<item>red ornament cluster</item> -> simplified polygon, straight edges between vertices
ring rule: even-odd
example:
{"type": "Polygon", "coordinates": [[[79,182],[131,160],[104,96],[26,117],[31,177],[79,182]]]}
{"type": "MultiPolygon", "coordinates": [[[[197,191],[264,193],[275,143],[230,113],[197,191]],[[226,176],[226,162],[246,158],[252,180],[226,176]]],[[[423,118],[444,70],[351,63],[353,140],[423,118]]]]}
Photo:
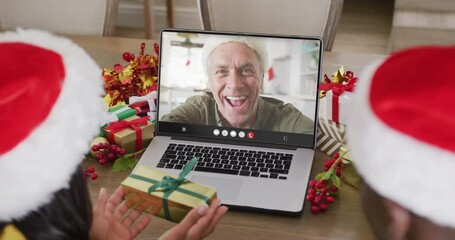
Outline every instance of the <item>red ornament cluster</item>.
{"type": "Polygon", "coordinates": [[[95,174],[95,168],[93,167],[89,167],[83,171],[84,175],[84,179],[87,180],[89,178],[93,180],[96,180],[98,176],[96,172],[95,174]]]}
{"type": "Polygon", "coordinates": [[[314,179],[309,182],[309,189],[306,198],[307,201],[311,203],[311,211],[313,214],[317,214],[321,212],[325,212],[328,208],[329,204],[335,202],[334,194],[337,194],[341,186],[341,176],[344,165],[342,158],[339,153],[335,153],[332,160],[330,159],[324,162],[324,168],[325,172],[319,173],[314,179]]]}
{"type": "Polygon", "coordinates": [[[125,154],[126,154],[126,150],[117,146],[113,144],[107,143],[99,143],[97,144],[92,146],[91,149],[92,151],[96,152],[96,157],[101,165],[103,165],[109,162],[113,162],[119,157],[125,154]]]}

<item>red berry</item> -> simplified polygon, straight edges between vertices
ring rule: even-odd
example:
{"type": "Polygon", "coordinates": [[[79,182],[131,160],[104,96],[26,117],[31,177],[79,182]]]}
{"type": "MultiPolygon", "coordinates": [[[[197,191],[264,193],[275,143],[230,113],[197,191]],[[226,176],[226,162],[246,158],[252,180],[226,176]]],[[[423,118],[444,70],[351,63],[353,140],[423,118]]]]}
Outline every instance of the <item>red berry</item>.
{"type": "Polygon", "coordinates": [[[335,185],[331,185],[330,187],[330,191],[334,193],[335,193],[339,190],[338,189],[335,185]]]}
{"type": "Polygon", "coordinates": [[[117,148],[119,148],[115,145],[110,145],[110,149],[114,151],[116,151],[117,148]]]}
{"type": "Polygon", "coordinates": [[[96,145],[94,145],[91,147],[92,151],[96,151],[95,152],[99,150],[98,146],[96,145]]]}
{"type": "Polygon", "coordinates": [[[320,210],[321,209],[317,206],[313,206],[311,207],[311,211],[313,214],[317,214],[320,210]]]}
{"type": "Polygon", "coordinates": [[[316,186],[317,182],[316,180],[310,180],[309,185],[314,188],[316,186]]]}
{"type": "Polygon", "coordinates": [[[328,180],[322,180],[321,182],[325,187],[328,183],[328,180]]]}
{"type": "Polygon", "coordinates": [[[338,152],[336,153],[332,156],[336,159],[337,159],[341,156],[340,155],[338,152]]]}
{"type": "Polygon", "coordinates": [[[320,182],[319,183],[318,182],[316,186],[319,190],[320,189],[324,187],[326,185],[321,182],[320,182]]]}
{"type": "Polygon", "coordinates": [[[328,203],[333,203],[335,200],[336,199],[332,196],[328,196],[326,200],[327,200],[328,203]]]}
{"type": "Polygon", "coordinates": [[[129,62],[134,59],[134,54],[132,54],[128,52],[124,52],[122,56],[123,56],[123,59],[128,62],[129,62]]]}
{"type": "Polygon", "coordinates": [[[318,196],[314,197],[314,204],[319,204],[322,200],[321,196],[318,196]]]}
{"type": "Polygon", "coordinates": [[[328,205],[324,203],[320,203],[322,204],[319,204],[319,209],[323,212],[325,212],[327,210],[328,206],[328,205]]]}
{"type": "Polygon", "coordinates": [[[126,154],[126,150],[124,149],[120,149],[119,153],[122,155],[126,154]]]}
{"type": "Polygon", "coordinates": [[[99,160],[100,164],[102,165],[106,164],[106,159],[102,158],[100,159],[99,160]]]}
{"type": "Polygon", "coordinates": [[[309,193],[306,197],[306,198],[309,202],[313,203],[314,197],[315,199],[314,195],[310,194],[309,193]]]}
{"type": "Polygon", "coordinates": [[[102,152],[98,152],[96,156],[96,157],[99,161],[102,157],[103,159],[103,153],[102,152]]]}
{"type": "Polygon", "coordinates": [[[114,154],[113,153],[109,153],[107,156],[108,159],[111,160],[114,158],[114,154]]]}
{"type": "Polygon", "coordinates": [[[339,178],[340,177],[342,170],[341,172],[341,168],[339,168],[336,170],[336,174],[339,178]]]}
{"type": "Polygon", "coordinates": [[[103,144],[104,146],[104,148],[108,148],[110,145],[110,143],[107,143],[107,142],[103,144]]]}
{"type": "Polygon", "coordinates": [[[92,181],[93,180],[97,179],[98,175],[95,173],[94,172],[91,176],[92,181]]]}
{"type": "Polygon", "coordinates": [[[324,187],[320,189],[321,193],[326,194],[328,191],[329,190],[325,187],[324,187]]]}
{"type": "Polygon", "coordinates": [[[93,173],[95,171],[94,167],[88,167],[87,170],[88,173],[93,173]]]}
{"type": "Polygon", "coordinates": [[[309,189],[308,194],[314,194],[312,195],[316,194],[316,190],[314,188],[310,188],[312,189],[309,189]]]}

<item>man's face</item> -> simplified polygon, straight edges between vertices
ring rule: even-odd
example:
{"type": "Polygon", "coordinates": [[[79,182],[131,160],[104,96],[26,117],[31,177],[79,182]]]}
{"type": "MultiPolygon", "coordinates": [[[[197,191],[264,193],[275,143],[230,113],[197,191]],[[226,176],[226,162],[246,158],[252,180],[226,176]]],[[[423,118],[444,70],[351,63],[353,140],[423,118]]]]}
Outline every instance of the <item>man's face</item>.
{"type": "Polygon", "coordinates": [[[260,89],[263,77],[263,70],[261,70],[258,58],[254,51],[245,44],[232,42],[234,43],[226,43],[219,46],[213,51],[208,60],[208,72],[210,87],[216,101],[221,119],[222,118],[223,124],[227,124],[232,127],[246,128],[250,128],[255,124],[260,89]]]}

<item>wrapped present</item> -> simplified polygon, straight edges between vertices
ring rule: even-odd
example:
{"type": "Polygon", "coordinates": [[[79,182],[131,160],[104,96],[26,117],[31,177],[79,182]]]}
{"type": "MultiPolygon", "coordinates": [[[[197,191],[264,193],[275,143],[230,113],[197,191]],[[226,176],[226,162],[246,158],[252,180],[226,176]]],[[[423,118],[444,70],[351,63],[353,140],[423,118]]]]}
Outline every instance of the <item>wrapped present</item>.
{"type": "Polygon", "coordinates": [[[361,184],[361,179],[352,163],[352,159],[350,158],[349,153],[347,146],[344,145],[340,147],[340,153],[343,157],[344,163],[345,161],[343,172],[341,178],[342,181],[354,187],[359,189],[361,184]]]}
{"type": "Polygon", "coordinates": [[[346,143],[346,128],[344,124],[340,124],[328,119],[319,118],[318,124],[318,128],[316,146],[318,149],[324,152],[329,155],[333,155],[335,152],[339,152],[342,145],[346,143]]]}
{"type": "Polygon", "coordinates": [[[120,105],[110,108],[107,112],[106,111],[104,117],[103,126],[106,124],[113,122],[116,122],[120,120],[123,120],[132,116],[136,115],[136,111],[133,109],[125,105],[120,105]]]}
{"type": "Polygon", "coordinates": [[[137,209],[169,220],[177,223],[181,221],[191,209],[204,204],[210,204],[210,201],[216,198],[216,189],[208,186],[186,180],[185,177],[191,170],[194,166],[198,158],[193,158],[183,169],[178,177],[170,176],[160,171],[141,165],[137,166],[131,174],[121,183],[128,206],[133,206],[137,209]]]}
{"type": "Polygon", "coordinates": [[[342,66],[337,72],[332,75],[332,79],[328,78],[325,74],[325,82],[320,84],[319,89],[321,92],[321,97],[320,106],[321,104],[320,113],[320,117],[331,120],[338,123],[346,124],[346,120],[348,115],[352,99],[352,92],[354,89],[357,79],[351,71],[347,71],[345,72],[342,66]]]}
{"type": "Polygon", "coordinates": [[[337,123],[346,124],[350,109],[351,109],[351,104],[353,96],[353,93],[346,91],[335,90],[331,90],[326,92],[325,98],[320,100],[320,104],[324,106],[320,110],[320,117],[323,118],[328,119],[332,121],[337,123]]]}
{"type": "Polygon", "coordinates": [[[136,115],[141,116],[149,116],[149,121],[153,122],[156,120],[157,92],[153,91],[144,96],[133,96],[129,98],[129,106],[136,111],[136,115]]]}
{"type": "Polygon", "coordinates": [[[148,146],[154,136],[155,128],[153,124],[148,121],[148,117],[139,117],[135,115],[120,121],[111,123],[107,126],[103,128],[103,135],[108,138],[110,142],[126,150],[126,153],[132,153],[140,150],[148,146]]]}

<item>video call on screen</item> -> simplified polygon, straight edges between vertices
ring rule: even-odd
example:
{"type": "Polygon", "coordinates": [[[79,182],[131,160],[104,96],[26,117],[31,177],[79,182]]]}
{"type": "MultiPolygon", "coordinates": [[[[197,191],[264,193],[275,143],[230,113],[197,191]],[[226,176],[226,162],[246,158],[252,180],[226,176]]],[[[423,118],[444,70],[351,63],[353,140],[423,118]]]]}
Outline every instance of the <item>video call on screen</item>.
{"type": "Polygon", "coordinates": [[[315,121],[318,97],[318,85],[321,69],[321,40],[316,38],[271,37],[269,36],[218,34],[213,33],[166,30],[161,33],[161,50],[160,54],[158,126],[160,132],[165,133],[217,138],[226,138],[244,141],[253,141],[288,144],[300,146],[314,145],[315,121]]]}

